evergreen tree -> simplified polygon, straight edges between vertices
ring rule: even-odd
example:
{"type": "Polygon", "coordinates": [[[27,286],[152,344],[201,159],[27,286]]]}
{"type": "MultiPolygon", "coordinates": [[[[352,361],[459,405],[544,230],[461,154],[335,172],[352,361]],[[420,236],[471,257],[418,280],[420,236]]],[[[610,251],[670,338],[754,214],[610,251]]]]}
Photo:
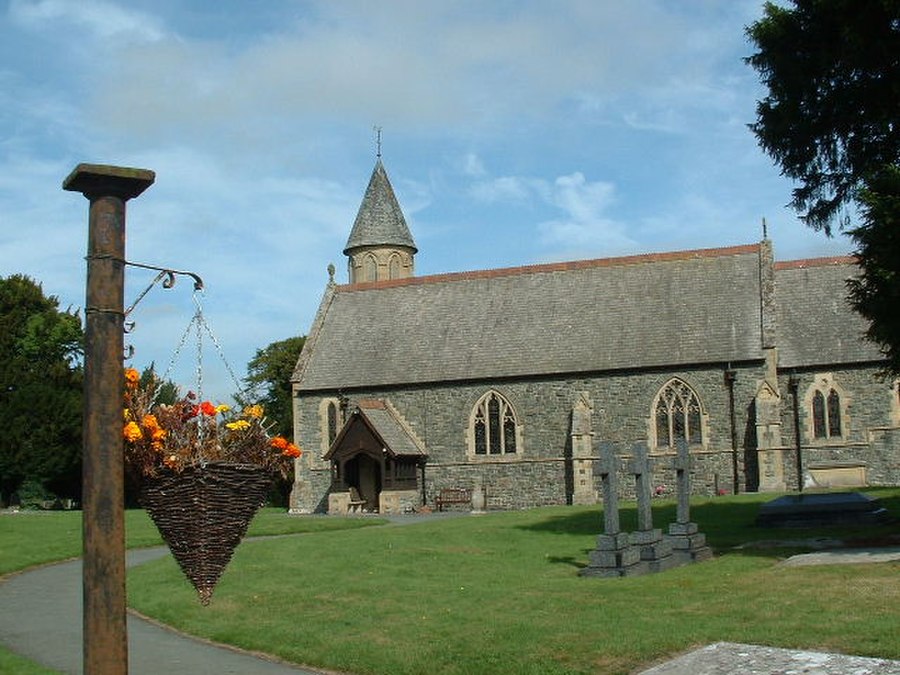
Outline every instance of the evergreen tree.
{"type": "Polygon", "coordinates": [[[293,399],[290,379],[305,341],[305,336],[299,336],[271,343],[263,349],[258,349],[248,365],[245,380],[249,391],[259,392],[259,397],[252,401],[241,400],[247,396],[235,396],[242,403],[260,403],[264,406],[267,420],[274,423],[273,433],[289,438],[293,438],[293,399]]]}
{"type": "Polygon", "coordinates": [[[8,504],[12,495],[26,479],[37,481],[61,497],[80,497],[80,484],[82,401],[82,370],[80,362],[83,338],[80,319],[74,311],[59,311],[57,298],[45,296],[39,284],[24,275],[13,275],[0,281],[0,427],[4,430],[0,437],[0,502],[8,504]]]}
{"type": "Polygon", "coordinates": [[[757,106],[757,121],[750,126],[765,151],[779,164],[783,174],[797,181],[792,204],[808,225],[830,235],[833,225],[846,229],[855,242],[862,276],[850,282],[850,303],[871,324],[867,335],[889,359],[887,371],[900,376],[900,324],[896,312],[900,295],[900,235],[898,231],[898,179],[900,168],[900,0],[794,0],[788,7],[766,2],[763,18],[748,27],[747,34],[759,50],[746,61],[757,70],[769,93],[757,106]],[[850,228],[850,207],[859,207],[863,224],[850,228]]]}

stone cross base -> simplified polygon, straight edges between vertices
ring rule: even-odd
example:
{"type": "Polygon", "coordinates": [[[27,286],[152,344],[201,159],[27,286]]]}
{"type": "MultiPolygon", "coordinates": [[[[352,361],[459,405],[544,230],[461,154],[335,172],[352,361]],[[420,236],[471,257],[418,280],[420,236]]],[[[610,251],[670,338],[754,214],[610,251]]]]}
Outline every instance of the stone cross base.
{"type": "Polygon", "coordinates": [[[647,572],[653,573],[672,568],[677,564],[672,555],[672,545],[662,534],[661,529],[650,529],[630,533],[631,544],[640,551],[641,564],[645,567],[647,572]]]}
{"type": "Polygon", "coordinates": [[[613,535],[603,534],[597,537],[597,548],[589,553],[589,565],[579,571],[579,576],[610,577],[632,576],[648,572],[642,564],[640,549],[631,545],[629,536],[626,532],[613,535]]]}
{"type": "Polygon", "coordinates": [[[685,523],[672,523],[669,527],[669,534],[664,538],[671,543],[673,557],[681,564],[685,564],[704,561],[713,558],[712,550],[706,545],[705,534],[699,533],[697,524],[692,522],[685,523]]]}

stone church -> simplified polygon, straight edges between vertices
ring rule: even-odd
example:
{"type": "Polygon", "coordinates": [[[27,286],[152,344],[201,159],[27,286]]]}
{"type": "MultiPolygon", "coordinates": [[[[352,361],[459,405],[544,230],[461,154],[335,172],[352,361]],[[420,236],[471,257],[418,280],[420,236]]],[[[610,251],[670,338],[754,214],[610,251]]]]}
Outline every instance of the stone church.
{"type": "Polygon", "coordinates": [[[627,457],[636,443],[646,445],[654,462],[653,485],[663,495],[671,489],[670,460],[677,442],[687,442],[692,456],[693,492],[706,494],[821,487],[895,484],[900,481],[900,394],[897,383],[878,378],[881,354],[862,338],[866,324],[846,305],[846,280],[857,271],[851,257],[776,262],[770,240],[740,246],[556,263],[416,277],[413,269],[417,249],[382,162],[378,158],[346,245],[350,283],[336,284],[333,270],[293,375],[295,441],[306,451],[297,463],[291,501],[292,511],[341,513],[359,505],[364,511],[399,512],[433,505],[446,488],[482,489],[488,509],[524,508],[538,505],[598,502],[600,479],[594,469],[601,450],[627,457]]]}

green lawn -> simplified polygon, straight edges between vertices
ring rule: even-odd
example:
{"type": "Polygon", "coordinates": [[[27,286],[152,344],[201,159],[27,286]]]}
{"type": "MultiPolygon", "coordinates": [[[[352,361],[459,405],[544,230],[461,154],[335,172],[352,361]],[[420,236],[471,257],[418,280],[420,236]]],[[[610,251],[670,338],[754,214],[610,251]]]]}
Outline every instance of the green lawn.
{"type": "MultiPolygon", "coordinates": [[[[826,536],[877,536],[900,531],[897,525],[860,530],[763,530],[752,525],[759,505],[774,495],[755,495],[696,500],[691,513],[718,552],[715,560],[651,576],[619,579],[578,578],[601,526],[599,507],[556,507],[363,530],[315,533],[303,537],[250,541],[238,549],[208,608],[199,606],[194,592],[169,558],[133,570],[129,577],[129,602],[140,611],[195,635],[276,655],[289,661],[356,673],[551,673],[626,672],[691,647],[722,640],[900,658],[900,644],[896,639],[900,602],[900,566],[893,564],[790,568],[777,566],[778,559],[801,549],[732,549],[737,544],[763,539],[826,536]]],[[[900,516],[900,489],[876,491],[895,516],[900,516]]],[[[661,527],[675,516],[672,502],[656,502],[654,520],[661,527]]],[[[623,509],[624,526],[633,527],[634,507],[623,509]]]]}
{"type": "MultiPolygon", "coordinates": [[[[272,509],[262,510],[250,527],[250,536],[305,533],[303,537],[251,538],[238,548],[207,609],[200,606],[193,590],[169,557],[129,571],[129,604],[141,612],[193,634],[307,664],[353,673],[588,673],[625,673],[694,646],[722,640],[900,658],[896,634],[900,601],[899,564],[789,568],[776,566],[778,559],[804,549],[800,543],[789,549],[732,547],[755,540],[863,536],[869,538],[900,532],[898,524],[861,529],[773,530],[753,526],[759,505],[774,495],[748,495],[694,500],[691,513],[718,553],[715,560],[650,576],[619,579],[578,578],[603,522],[599,507],[555,507],[427,522],[408,526],[360,527],[385,522],[369,518],[293,517],[272,509]]],[[[81,513],[47,512],[0,516],[0,574],[80,554],[81,513]]],[[[161,540],[143,511],[126,512],[128,547],[155,545],[161,540]]],[[[49,673],[0,648],[0,672],[49,673]]],[[[872,491],[900,518],[900,488],[872,491]]],[[[656,500],[653,517],[660,528],[674,518],[674,504],[656,500]]],[[[622,515],[624,529],[634,528],[634,505],[625,505],[622,515]]]]}
{"type": "MultiPolygon", "coordinates": [[[[0,515],[0,581],[4,575],[37,565],[81,556],[82,516],[81,511],[23,511],[18,513],[0,515]]],[[[289,516],[279,509],[261,509],[248,529],[248,537],[320,532],[377,525],[386,522],[378,519],[307,517],[289,516]]],[[[161,545],[162,541],[153,523],[143,510],[126,510],[126,547],[133,548],[161,545]]],[[[38,675],[55,672],[21,658],[0,645],[0,673],[15,673],[19,675],[38,675]]]]}

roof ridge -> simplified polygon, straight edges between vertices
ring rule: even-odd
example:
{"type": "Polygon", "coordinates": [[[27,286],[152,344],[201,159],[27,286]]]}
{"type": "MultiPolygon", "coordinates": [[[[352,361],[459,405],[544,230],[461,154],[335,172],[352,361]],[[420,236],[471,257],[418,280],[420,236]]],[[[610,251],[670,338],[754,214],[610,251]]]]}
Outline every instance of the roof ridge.
{"type": "Polygon", "coordinates": [[[648,253],[625,256],[553,262],[510,267],[458,272],[452,272],[398,279],[339,285],[336,290],[340,291],[373,290],[393,287],[512,276],[523,274],[535,274],[629,265],[703,258],[709,258],[758,253],[760,244],[747,244],[727,247],[707,248],[668,252],[648,253]]]}
{"type": "Polygon", "coordinates": [[[800,269],[810,267],[818,267],[832,265],[855,264],[859,264],[859,257],[852,255],[846,255],[842,256],[827,256],[815,258],[810,258],[775,262],[775,270],[796,269],[800,269]]]}

